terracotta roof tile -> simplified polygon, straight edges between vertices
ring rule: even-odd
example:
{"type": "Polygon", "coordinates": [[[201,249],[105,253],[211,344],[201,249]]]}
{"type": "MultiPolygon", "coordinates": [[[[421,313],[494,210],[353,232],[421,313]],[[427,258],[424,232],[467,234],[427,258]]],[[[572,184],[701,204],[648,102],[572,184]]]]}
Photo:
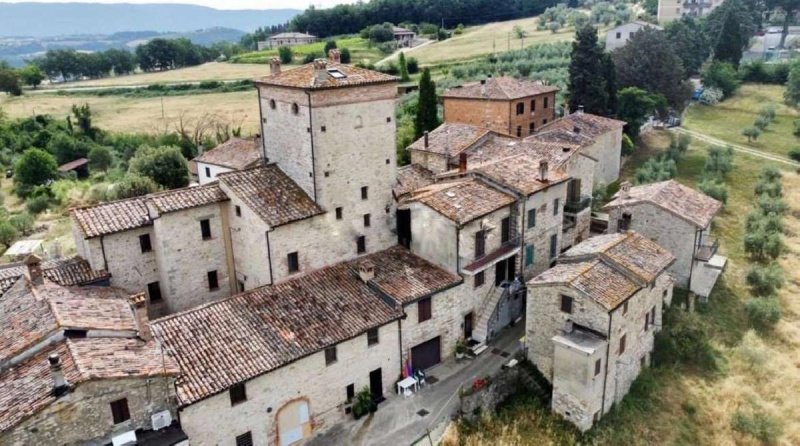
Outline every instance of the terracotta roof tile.
{"type": "Polygon", "coordinates": [[[641,287],[621,273],[598,259],[583,262],[569,263],[560,263],[537,276],[529,282],[530,286],[538,287],[559,284],[569,285],[588,296],[607,310],[612,310],[640,289],[641,287]]]}
{"type": "Polygon", "coordinates": [[[492,133],[488,130],[467,124],[455,123],[444,123],[429,133],[428,138],[428,146],[425,147],[424,136],[413,143],[407,149],[414,150],[430,152],[453,157],[457,155],[486,136],[492,133]]]}
{"type": "Polygon", "coordinates": [[[570,178],[561,168],[548,168],[548,175],[547,180],[541,180],[539,176],[539,168],[542,161],[550,161],[535,158],[531,156],[522,154],[509,157],[479,166],[474,169],[497,183],[510,188],[524,195],[529,195],[569,180],[570,178]]]}
{"type": "Polygon", "coordinates": [[[563,254],[558,260],[563,262],[582,261],[588,258],[600,258],[607,262],[627,271],[632,276],[645,283],[649,283],[661,274],[674,262],[675,258],[670,252],[656,243],[634,232],[608,234],[592,237],[575,246],[563,254]]]}
{"type": "Polygon", "coordinates": [[[255,83],[274,86],[307,89],[320,89],[337,88],[373,84],[397,82],[399,78],[376,71],[357,67],[353,65],[332,63],[326,60],[326,70],[329,74],[325,76],[324,81],[317,80],[316,75],[315,62],[303,65],[299,67],[283,71],[276,75],[271,75],[257,79],[255,83]],[[343,75],[343,77],[335,77],[329,73],[333,71],[343,75]]]}
{"type": "Polygon", "coordinates": [[[459,224],[464,224],[509,205],[515,201],[514,197],[490,186],[481,180],[472,178],[470,179],[438,184],[430,186],[427,191],[421,190],[413,199],[422,203],[459,224]]]}
{"type": "Polygon", "coordinates": [[[401,316],[400,311],[387,305],[378,292],[359,278],[358,269],[360,262],[369,261],[375,265],[374,287],[402,302],[409,302],[436,291],[459,283],[461,279],[434,266],[399,246],[354,260],[319,269],[274,285],[256,289],[216,302],[154,321],[152,325],[154,334],[181,366],[183,376],[176,382],[180,403],[186,405],[227,389],[235,384],[265,373],[313,353],[395,320],[401,316]]]}
{"type": "Polygon", "coordinates": [[[485,84],[478,82],[466,84],[460,87],[452,88],[445,92],[441,97],[448,98],[477,98],[482,99],[505,100],[517,99],[537,95],[560,91],[557,87],[544,84],[538,81],[523,80],[510,77],[493,77],[485,80],[485,84]]]}
{"type": "Polygon", "coordinates": [[[223,173],[218,176],[220,182],[257,214],[268,224],[272,227],[276,227],[288,223],[320,214],[324,212],[306,193],[275,164],[271,164],[247,170],[223,173]]]}
{"type": "MultiPolygon", "coordinates": [[[[572,133],[576,142],[586,137],[592,140],[608,132],[622,128],[626,123],[622,121],[582,112],[576,112],[554,121],[540,128],[539,132],[534,136],[542,135],[555,130],[572,133]]],[[[563,132],[560,137],[564,137],[563,132]]]]}
{"type": "Polygon", "coordinates": [[[398,199],[418,189],[429,185],[435,183],[435,177],[434,173],[424,167],[417,164],[411,164],[397,169],[397,184],[393,187],[394,196],[398,199]]]}
{"type": "MultiPolygon", "coordinates": [[[[92,270],[88,262],[77,255],[76,257],[47,261],[42,263],[43,274],[49,280],[63,286],[86,285],[106,280],[110,278],[110,274],[105,271],[98,271],[92,270]]],[[[0,297],[23,276],[27,268],[21,261],[16,263],[7,264],[0,267],[0,297]]]]}
{"type": "Polygon", "coordinates": [[[87,338],[66,341],[75,365],[79,370],[82,380],[123,378],[134,376],[146,377],[161,376],[174,376],[179,374],[180,370],[174,359],[163,353],[159,345],[154,342],[144,342],[138,339],[124,338],[87,338]]]}
{"type": "Polygon", "coordinates": [[[93,206],[72,209],[71,214],[74,220],[79,226],[86,237],[90,238],[138,228],[153,224],[147,208],[147,202],[153,203],[161,212],[169,212],[221,202],[227,198],[216,183],[206,185],[177,189],[151,194],[144,196],[104,203],[93,206]]]}
{"type": "Polygon", "coordinates": [[[621,198],[620,193],[616,193],[613,200],[606,205],[603,209],[612,209],[620,207],[633,206],[643,202],[648,202],[669,212],[677,217],[687,221],[699,228],[707,228],[713,218],[721,209],[722,203],[700,192],[672,180],[667,181],[631,187],[626,198],[621,198]]]}
{"type": "Polygon", "coordinates": [[[242,170],[257,166],[262,159],[259,140],[255,138],[246,139],[233,137],[227,141],[205,152],[194,159],[195,162],[210,164],[229,168],[235,170],[242,170]]]}

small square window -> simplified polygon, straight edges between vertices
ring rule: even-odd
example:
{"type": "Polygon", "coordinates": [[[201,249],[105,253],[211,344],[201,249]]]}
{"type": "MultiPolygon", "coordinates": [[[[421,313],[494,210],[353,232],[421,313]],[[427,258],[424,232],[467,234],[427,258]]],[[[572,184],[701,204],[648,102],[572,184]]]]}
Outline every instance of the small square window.
{"type": "Polygon", "coordinates": [[[236,446],[253,446],[253,444],[252,433],[248,431],[244,434],[240,435],[236,437],[236,446]]]}
{"type": "Polygon", "coordinates": [[[557,215],[559,214],[560,204],[560,200],[559,198],[555,198],[553,202],[553,215],[557,215]]]}
{"type": "Polygon", "coordinates": [[[219,289],[218,277],[217,272],[215,269],[214,271],[210,271],[207,273],[208,285],[209,291],[215,291],[219,289]]]}
{"type": "Polygon", "coordinates": [[[211,178],[211,172],[209,167],[205,167],[205,175],[207,178],[211,178]]]}
{"type": "Polygon", "coordinates": [[[536,209],[529,209],[527,212],[527,226],[528,228],[532,228],[536,226],[536,209]]]}
{"type": "Polygon", "coordinates": [[[390,163],[390,159],[386,159],[385,162],[386,165],[389,165],[390,163]]]}
{"type": "Polygon", "coordinates": [[[243,281],[239,280],[238,282],[237,280],[237,289],[239,293],[241,293],[245,291],[245,284],[243,281]]]}
{"type": "Polygon", "coordinates": [[[362,188],[361,186],[361,199],[364,200],[368,199],[368,188],[367,186],[363,186],[362,188]]]}
{"type": "Polygon", "coordinates": [[[355,393],[355,388],[354,384],[350,383],[352,384],[347,385],[346,390],[346,402],[349,403],[354,399],[355,393]]]}
{"type": "Polygon", "coordinates": [[[367,331],[367,338],[368,346],[370,346],[375,345],[379,343],[379,333],[377,328],[374,328],[367,331]]]}
{"type": "Polygon", "coordinates": [[[329,171],[325,171],[324,173],[324,177],[326,177],[326,178],[330,176],[330,172],[329,171]]]}
{"type": "Polygon", "coordinates": [[[321,126],[321,130],[322,132],[326,132],[326,126],[321,126]]]}
{"type": "Polygon", "coordinates": [[[247,401],[246,387],[245,383],[238,383],[229,388],[229,393],[231,405],[232,406],[236,405],[245,401],[247,401]]]}
{"type": "Polygon", "coordinates": [[[594,376],[596,376],[600,374],[601,370],[601,359],[597,359],[595,362],[594,371],[594,376]]]}
{"type": "Polygon", "coordinates": [[[527,245],[525,249],[525,266],[528,267],[533,265],[534,263],[534,245],[530,244],[532,245],[527,245]]]}
{"type": "Polygon", "coordinates": [[[127,399],[123,398],[118,400],[117,400],[110,403],[111,413],[112,411],[113,424],[117,424],[121,423],[130,419],[130,414],[127,399]]]}
{"type": "Polygon", "coordinates": [[[546,125],[548,123],[548,119],[543,119],[543,125],[546,125]]]}
{"type": "Polygon", "coordinates": [[[357,245],[357,253],[360,254],[366,252],[366,243],[365,236],[361,235],[363,236],[358,236],[357,241],[356,239],[357,245]]]}
{"type": "Polygon", "coordinates": [[[516,136],[519,137],[523,136],[522,135],[522,126],[517,126],[516,132],[516,136]]]}
{"type": "Polygon", "coordinates": [[[200,221],[201,231],[201,235],[203,240],[208,240],[212,238],[211,230],[210,226],[210,222],[208,219],[204,219],[200,221]]]}
{"type": "Polygon", "coordinates": [[[147,284],[147,288],[150,302],[158,302],[162,300],[162,296],[159,283],[158,281],[147,284]]]}
{"type": "Polygon", "coordinates": [[[335,215],[337,220],[341,220],[343,217],[343,208],[341,207],[337,207],[335,210],[335,215]]]}
{"type": "Polygon", "coordinates": [[[337,360],[337,350],[336,346],[334,346],[325,349],[325,358],[326,366],[336,362],[337,360]]]}
{"type": "MultiPolygon", "coordinates": [[[[545,97],[543,106],[544,108],[548,108],[549,106],[549,97],[545,97]]],[[[546,123],[546,120],[545,121],[546,123]]]]}
{"type": "Polygon", "coordinates": [[[626,344],[626,335],[624,335],[620,338],[619,349],[619,353],[617,354],[621,355],[625,352],[626,344]]]}
{"type": "Polygon", "coordinates": [[[391,123],[392,122],[392,118],[391,117],[387,117],[386,120],[387,123],[391,123]]]}
{"type": "Polygon", "coordinates": [[[292,252],[287,255],[287,259],[288,271],[290,273],[294,273],[299,271],[299,260],[297,252],[292,252]]]}
{"type": "Polygon", "coordinates": [[[363,219],[364,227],[370,227],[371,225],[371,219],[370,214],[364,214],[363,219]]]}
{"type": "Polygon", "coordinates": [[[140,246],[142,254],[143,253],[147,253],[152,251],[152,247],[150,235],[148,234],[144,234],[139,236],[140,246]]]}
{"type": "Polygon", "coordinates": [[[418,301],[418,322],[423,322],[428,320],[432,318],[431,298],[429,297],[418,301]]]}
{"type": "Polygon", "coordinates": [[[241,207],[238,205],[236,205],[235,208],[235,214],[237,217],[241,217],[242,213],[241,212],[241,207]]]}
{"type": "Polygon", "coordinates": [[[534,112],[535,112],[536,108],[536,100],[534,99],[532,100],[531,101],[531,105],[530,103],[531,111],[534,112]]]}
{"type": "Polygon", "coordinates": [[[561,303],[560,307],[562,312],[566,313],[571,314],[573,309],[573,301],[572,297],[564,295],[561,295],[561,303]]]}
{"type": "Polygon", "coordinates": [[[485,276],[484,271],[479,271],[481,272],[476,273],[474,277],[474,287],[477,288],[484,285],[485,281],[485,276]]]}

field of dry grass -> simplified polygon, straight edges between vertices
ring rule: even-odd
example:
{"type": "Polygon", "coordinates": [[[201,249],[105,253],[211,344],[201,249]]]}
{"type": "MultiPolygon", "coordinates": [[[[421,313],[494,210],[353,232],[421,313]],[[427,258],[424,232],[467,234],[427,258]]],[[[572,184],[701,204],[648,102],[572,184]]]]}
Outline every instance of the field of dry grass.
{"type": "Polygon", "coordinates": [[[259,116],[257,96],[255,89],[246,92],[219,93],[163,97],[163,119],[162,117],[162,99],[158,97],[152,98],[128,98],[120,96],[62,96],[47,94],[30,94],[14,98],[0,95],[0,108],[11,117],[21,117],[36,114],[49,114],[55,117],[65,117],[70,114],[72,105],[88,103],[92,109],[94,125],[109,131],[157,133],[166,130],[172,130],[181,116],[189,120],[196,119],[207,114],[213,114],[235,126],[241,125],[245,134],[257,133],[259,116]]]}
{"type": "Polygon", "coordinates": [[[125,86],[173,83],[181,83],[198,82],[208,80],[215,80],[219,81],[251,79],[269,74],[269,65],[257,64],[238,64],[210,62],[197,66],[161,72],[139,73],[126,76],[112,77],[45,86],[42,88],[63,89],[73,88],[125,86]]]}

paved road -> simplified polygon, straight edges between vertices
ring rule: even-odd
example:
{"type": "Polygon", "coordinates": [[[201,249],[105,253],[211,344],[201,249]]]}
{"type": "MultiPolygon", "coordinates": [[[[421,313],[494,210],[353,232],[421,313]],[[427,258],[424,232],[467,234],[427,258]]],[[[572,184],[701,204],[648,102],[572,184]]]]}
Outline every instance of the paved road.
{"type": "Polygon", "coordinates": [[[669,130],[679,133],[687,134],[699,140],[712,144],[731,147],[734,151],[767,160],[782,163],[796,168],[800,168],[800,163],[794,161],[784,157],[745,146],[730,143],[710,136],[699,132],[680,127],[676,127],[669,130]]]}

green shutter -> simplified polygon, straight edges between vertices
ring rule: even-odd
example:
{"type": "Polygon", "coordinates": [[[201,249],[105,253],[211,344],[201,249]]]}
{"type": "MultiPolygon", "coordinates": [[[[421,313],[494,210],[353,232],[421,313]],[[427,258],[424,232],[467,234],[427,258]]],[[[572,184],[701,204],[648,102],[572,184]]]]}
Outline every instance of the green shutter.
{"type": "Polygon", "coordinates": [[[525,267],[533,265],[534,261],[534,246],[532,245],[527,245],[526,247],[525,254],[526,252],[525,259],[525,267]]]}

